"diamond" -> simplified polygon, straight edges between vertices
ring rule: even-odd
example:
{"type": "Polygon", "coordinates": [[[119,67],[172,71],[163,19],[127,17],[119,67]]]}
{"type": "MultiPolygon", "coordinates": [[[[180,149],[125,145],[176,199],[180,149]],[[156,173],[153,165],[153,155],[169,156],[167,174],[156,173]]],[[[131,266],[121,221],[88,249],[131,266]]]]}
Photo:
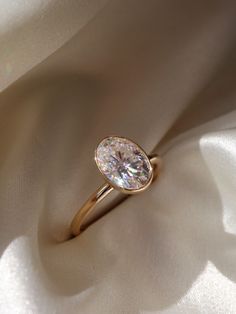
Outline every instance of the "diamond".
{"type": "Polygon", "coordinates": [[[113,186],[121,189],[133,191],[135,190],[139,190],[148,185],[148,184],[152,178],[152,166],[148,157],[142,149],[136,144],[130,140],[125,138],[115,136],[111,136],[102,140],[98,146],[95,153],[95,160],[97,164],[99,169],[109,182],[113,186]]]}

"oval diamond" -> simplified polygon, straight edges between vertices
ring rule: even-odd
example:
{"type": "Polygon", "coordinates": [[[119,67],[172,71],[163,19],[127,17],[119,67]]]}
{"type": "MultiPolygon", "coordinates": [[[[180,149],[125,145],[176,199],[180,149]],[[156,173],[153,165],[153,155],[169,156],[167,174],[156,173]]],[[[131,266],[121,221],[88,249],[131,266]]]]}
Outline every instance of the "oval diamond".
{"type": "Polygon", "coordinates": [[[136,144],[130,140],[125,138],[115,136],[111,136],[106,138],[101,141],[96,150],[95,155],[95,160],[97,164],[99,169],[102,173],[113,186],[121,189],[133,191],[135,190],[139,190],[148,185],[148,184],[152,178],[152,166],[148,157],[142,149],[136,144]]]}

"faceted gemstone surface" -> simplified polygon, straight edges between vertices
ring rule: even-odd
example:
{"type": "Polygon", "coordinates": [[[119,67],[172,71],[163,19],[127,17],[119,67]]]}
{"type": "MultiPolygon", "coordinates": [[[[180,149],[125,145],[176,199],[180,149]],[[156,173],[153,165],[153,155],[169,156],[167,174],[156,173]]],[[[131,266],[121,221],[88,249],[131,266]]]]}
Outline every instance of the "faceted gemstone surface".
{"type": "Polygon", "coordinates": [[[140,147],[131,141],[127,139],[114,136],[109,137],[101,141],[96,150],[95,159],[100,170],[114,186],[128,190],[136,190],[140,189],[146,185],[150,181],[152,174],[152,167],[149,160],[147,156],[140,147]]]}

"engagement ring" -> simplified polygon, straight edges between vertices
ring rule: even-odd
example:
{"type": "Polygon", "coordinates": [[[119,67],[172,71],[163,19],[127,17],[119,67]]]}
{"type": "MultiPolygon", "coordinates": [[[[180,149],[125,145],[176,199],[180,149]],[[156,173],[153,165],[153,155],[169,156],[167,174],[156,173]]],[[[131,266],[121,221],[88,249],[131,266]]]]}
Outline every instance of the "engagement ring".
{"type": "Polygon", "coordinates": [[[108,195],[114,189],[126,194],[135,194],[147,189],[156,177],[160,167],[160,158],[158,155],[154,154],[148,156],[145,152],[139,145],[127,138],[116,136],[110,136],[103,139],[98,145],[95,151],[95,161],[99,170],[106,181],[84,204],[78,211],[71,224],[71,230],[72,236],[76,236],[80,234],[83,229],[83,224],[88,215],[94,210],[96,205],[108,195]]]}

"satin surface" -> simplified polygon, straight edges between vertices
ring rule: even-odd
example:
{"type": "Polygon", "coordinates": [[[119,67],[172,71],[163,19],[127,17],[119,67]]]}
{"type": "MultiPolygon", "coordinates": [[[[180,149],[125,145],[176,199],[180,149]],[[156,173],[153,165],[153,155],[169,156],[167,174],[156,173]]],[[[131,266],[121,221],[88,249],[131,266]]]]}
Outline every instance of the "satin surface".
{"type": "Polygon", "coordinates": [[[1,1],[0,15],[0,142],[1,146],[0,163],[0,314],[50,314],[54,313],[111,314],[172,314],[183,313],[236,314],[236,87],[236,3],[232,1],[125,1],[52,1],[1,1]],[[122,135],[133,139],[148,151],[159,152],[164,161],[159,180],[146,192],[129,198],[75,239],[67,241],[71,219],[80,205],[102,182],[93,160],[94,149],[100,138],[110,134],[122,135]]]}

